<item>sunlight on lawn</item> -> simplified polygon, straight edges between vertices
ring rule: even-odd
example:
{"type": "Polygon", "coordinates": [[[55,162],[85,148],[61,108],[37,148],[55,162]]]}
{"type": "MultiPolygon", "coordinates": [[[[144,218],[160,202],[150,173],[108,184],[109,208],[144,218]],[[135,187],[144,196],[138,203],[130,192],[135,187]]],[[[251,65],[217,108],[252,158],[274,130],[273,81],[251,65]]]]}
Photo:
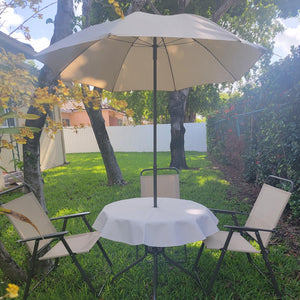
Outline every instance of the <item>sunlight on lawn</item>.
{"type": "MultiPolygon", "coordinates": [[[[115,153],[124,178],[129,183],[124,186],[107,186],[107,179],[104,165],[99,153],[88,154],[67,154],[68,165],[44,171],[44,189],[49,217],[57,217],[87,211],[92,212],[87,217],[91,224],[105,205],[123,199],[135,198],[140,196],[140,169],[152,167],[153,153],[115,153]]],[[[233,194],[234,188],[224,177],[221,171],[213,167],[206,154],[195,152],[186,152],[188,166],[195,169],[185,170],[180,170],[180,190],[181,198],[194,201],[209,207],[224,209],[249,211],[251,207],[249,203],[243,203],[236,198],[228,197],[228,189],[233,194]]],[[[276,299],[273,289],[264,278],[259,275],[257,271],[248,264],[245,255],[238,255],[234,254],[226,255],[222,267],[222,271],[215,284],[212,295],[216,299],[241,299],[245,300],[276,299]]],[[[50,299],[78,299],[91,300],[96,299],[89,292],[70,260],[61,260],[61,266],[33,294],[32,299],[39,300],[50,299]]],[[[153,268],[152,263],[146,262],[138,265],[122,276],[112,284],[106,284],[103,293],[97,298],[106,300],[125,299],[151,299],[153,279],[153,268]]],[[[159,259],[158,268],[159,279],[158,292],[158,299],[211,299],[203,297],[201,290],[195,282],[181,272],[159,259]]],[[[284,247],[276,245],[269,248],[272,260],[276,266],[276,276],[280,282],[281,289],[286,293],[284,300],[296,299],[300,293],[300,283],[296,276],[298,259],[292,256],[285,255],[284,247]]],[[[100,240],[111,259],[116,273],[124,268],[134,261],[136,256],[135,247],[105,239],[100,240]]],[[[96,286],[101,287],[110,277],[109,268],[99,249],[94,249],[86,256],[77,255],[83,265],[88,267],[88,273],[92,276],[96,286]]],[[[26,248],[16,244],[17,236],[12,227],[5,218],[0,218],[1,240],[15,259],[23,268],[27,267],[28,254],[26,248]]],[[[199,277],[206,284],[221,252],[205,249],[199,263],[199,277]]],[[[194,263],[202,242],[187,244],[188,261],[181,264],[190,270],[194,263]]],[[[67,227],[70,232],[87,231],[84,223],[70,220],[67,227]]],[[[173,247],[165,250],[177,260],[184,261],[183,247],[173,247]]],[[[160,166],[168,166],[170,159],[169,153],[158,153],[158,159],[160,166]]],[[[232,224],[231,217],[218,216],[220,230],[224,224],[232,224]]],[[[4,286],[8,283],[0,270],[0,296],[4,286]]],[[[260,254],[256,254],[254,259],[260,264],[264,264],[260,254]]],[[[59,230],[61,224],[58,220],[54,225],[59,230]]],[[[24,283],[20,288],[20,297],[24,290],[24,283]]],[[[5,201],[2,196],[0,201],[5,201]]],[[[13,197],[9,196],[7,201],[13,197]]]]}

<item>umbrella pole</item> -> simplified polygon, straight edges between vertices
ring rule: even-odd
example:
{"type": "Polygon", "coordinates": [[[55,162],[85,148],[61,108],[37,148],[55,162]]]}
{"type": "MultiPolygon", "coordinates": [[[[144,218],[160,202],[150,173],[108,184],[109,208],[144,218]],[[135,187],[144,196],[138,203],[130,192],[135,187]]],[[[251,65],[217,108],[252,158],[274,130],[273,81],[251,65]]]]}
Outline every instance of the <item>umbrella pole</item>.
{"type": "Polygon", "coordinates": [[[155,36],[153,39],[153,191],[154,203],[154,207],[157,207],[157,101],[156,97],[157,85],[157,41],[155,36]]]}

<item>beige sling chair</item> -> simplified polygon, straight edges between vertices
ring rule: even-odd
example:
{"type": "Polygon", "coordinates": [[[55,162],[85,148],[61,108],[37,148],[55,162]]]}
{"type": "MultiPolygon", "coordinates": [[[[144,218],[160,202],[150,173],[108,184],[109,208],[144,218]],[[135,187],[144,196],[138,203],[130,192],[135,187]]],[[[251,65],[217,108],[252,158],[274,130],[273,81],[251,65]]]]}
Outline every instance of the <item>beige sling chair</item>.
{"type": "MultiPolygon", "coordinates": [[[[159,172],[164,170],[165,174],[157,175],[157,196],[160,197],[173,198],[180,199],[179,169],[172,167],[167,168],[157,168],[158,173],[159,172]]],[[[148,172],[153,172],[153,169],[145,169],[141,171],[140,175],[141,197],[153,197],[153,175],[143,175],[143,173],[148,172]]],[[[187,260],[187,256],[186,245],[184,245],[185,257],[185,261],[187,260]]],[[[138,251],[138,247],[137,250],[138,251]]]]}
{"type": "MultiPolygon", "coordinates": [[[[94,245],[97,244],[111,268],[112,264],[99,240],[100,236],[100,232],[93,231],[93,230],[86,217],[90,212],[86,212],[59,217],[49,219],[47,215],[36,198],[33,192],[29,192],[16,199],[2,205],[2,207],[22,214],[28,218],[36,226],[40,233],[40,235],[34,227],[29,224],[25,223],[20,220],[8,215],[9,219],[22,239],[17,242],[25,243],[31,255],[30,266],[23,299],[26,299],[30,292],[36,288],[49,274],[54,269],[58,266],[58,259],[65,256],[70,256],[72,260],[80,272],[83,279],[87,284],[92,293],[96,295],[98,294],[77,259],[75,255],[89,252],[94,245]],[[48,273],[44,275],[42,279],[37,283],[31,291],[29,290],[35,267],[37,261],[50,259],[56,259],[48,273]],[[66,227],[68,220],[77,217],[81,218],[88,228],[89,232],[72,235],[67,235],[66,227]],[[57,232],[51,221],[60,219],[64,220],[61,232],[57,232]]],[[[20,188],[24,186],[20,186],[4,192],[7,193],[20,188]]]]}
{"type": "Polygon", "coordinates": [[[244,226],[239,226],[236,216],[238,214],[244,214],[238,212],[222,210],[218,210],[210,209],[216,213],[223,213],[230,214],[233,218],[235,226],[223,226],[229,231],[220,231],[204,240],[202,244],[193,268],[197,271],[199,260],[205,246],[209,249],[221,250],[220,256],[212,276],[208,284],[207,295],[211,292],[226,251],[245,252],[248,259],[263,276],[264,274],[254,263],[250,254],[261,254],[265,262],[271,281],[269,281],[273,286],[278,297],[281,296],[278,285],[274,276],[268,256],[267,246],[281,216],[289,200],[293,186],[293,181],[270,175],[267,180],[263,185],[260,192],[244,226]],[[255,239],[259,246],[259,250],[252,246],[248,240],[255,239]],[[277,183],[281,183],[280,187],[271,186],[270,182],[277,183]],[[290,191],[285,191],[288,187],[290,191]]]}

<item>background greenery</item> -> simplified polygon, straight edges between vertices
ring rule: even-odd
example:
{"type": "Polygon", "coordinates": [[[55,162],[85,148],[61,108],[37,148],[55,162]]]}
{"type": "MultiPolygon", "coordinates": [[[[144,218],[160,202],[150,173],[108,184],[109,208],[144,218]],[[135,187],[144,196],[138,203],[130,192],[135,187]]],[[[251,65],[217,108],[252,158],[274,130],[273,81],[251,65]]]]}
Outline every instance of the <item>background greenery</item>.
{"type": "MultiPolygon", "coordinates": [[[[105,170],[102,159],[99,153],[88,154],[69,154],[67,158],[70,164],[50,170],[44,172],[45,183],[44,187],[49,217],[85,211],[91,211],[89,218],[91,224],[105,205],[118,200],[140,196],[139,174],[141,170],[152,166],[152,153],[116,153],[119,164],[128,185],[107,187],[105,170]]],[[[251,205],[248,198],[238,199],[235,195],[235,189],[224,177],[220,170],[213,165],[205,153],[193,152],[188,152],[186,157],[188,165],[194,169],[180,171],[180,182],[181,198],[195,201],[212,208],[232,209],[249,212],[251,205]]],[[[276,299],[272,288],[248,262],[244,254],[227,254],[222,268],[211,295],[216,299],[276,299]]],[[[79,273],[69,258],[61,260],[60,267],[47,278],[32,295],[30,299],[80,299],[84,300],[95,299],[89,292],[79,273]]],[[[153,267],[150,256],[148,260],[138,265],[115,281],[112,285],[108,284],[99,299],[151,299],[153,267]]],[[[159,276],[158,299],[203,299],[200,287],[186,275],[159,259],[159,276]]],[[[300,293],[298,258],[289,254],[287,244],[271,246],[270,259],[274,264],[275,274],[285,295],[284,299],[296,299],[300,293]]],[[[109,268],[98,249],[94,247],[90,254],[77,256],[97,286],[101,286],[110,276],[109,268]]],[[[15,242],[19,239],[6,217],[0,217],[1,240],[14,259],[25,268],[28,255],[25,248],[15,242]]],[[[114,265],[114,271],[118,272],[135,260],[135,247],[102,239],[103,245],[108,252],[114,265]]],[[[206,250],[201,258],[199,275],[205,286],[220,253],[206,250]]],[[[182,264],[187,268],[191,269],[201,242],[187,244],[188,262],[182,264]]],[[[167,250],[170,256],[177,259],[182,259],[184,254],[183,247],[174,247],[167,250]]],[[[158,167],[168,166],[170,153],[158,153],[158,167]]],[[[68,229],[72,234],[84,230],[85,226],[80,222],[70,222],[68,229]]],[[[0,295],[4,294],[8,282],[0,273],[0,295]]],[[[231,224],[231,220],[220,215],[220,228],[225,224],[231,224]]],[[[255,262],[264,268],[264,262],[260,255],[255,255],[255,262]]],[[[0,201],[7,201],[17,196],[13,194],[0,201]]],[[[24,283],[20,285],[21,294],[24,289],[24,283]]],[[[62,224],[57,223],[58,230],[62,224]]]]}
{"type": "Polygon", "coordinates": [[[295,184],[295,191],[290,202],[290,207],[295,219],[299,221],[300,213],[300,123],[299,119],[300,111],[300,47],[294,49],[292,55],[272,65],[266,73],[259,78],[255,88],[249,85],[244,88],[243,95],[239,97],[232,97],[225,107],[210,116],[207,123],[208,135],[208,151],[225,164],[230,164],[243,171],[246,180],[261,184],[269,174],[276,175],[293,180],[295,184]]]}

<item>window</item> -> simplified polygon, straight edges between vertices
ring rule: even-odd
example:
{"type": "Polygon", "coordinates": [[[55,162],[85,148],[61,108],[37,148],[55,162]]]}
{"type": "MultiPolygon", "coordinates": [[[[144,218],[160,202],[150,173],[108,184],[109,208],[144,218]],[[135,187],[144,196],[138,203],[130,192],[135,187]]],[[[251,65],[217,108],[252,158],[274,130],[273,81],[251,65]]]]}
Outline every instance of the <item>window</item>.
{"type": "Polygon", "coordinates": [[[69,127],[70,125],[70,119],[63,119],[62,122],[64,127],[69,127]]]}
{"type": "MultiPolygon", "coordinates": [[[[2,127],[16,127],[16,119],[14,118],[8,118],[10,119],[6,119],[2,124],[2,127]]],[[[10,111],[10,109],[4,109],[4,113],[9,113],[10,111]]]]}

